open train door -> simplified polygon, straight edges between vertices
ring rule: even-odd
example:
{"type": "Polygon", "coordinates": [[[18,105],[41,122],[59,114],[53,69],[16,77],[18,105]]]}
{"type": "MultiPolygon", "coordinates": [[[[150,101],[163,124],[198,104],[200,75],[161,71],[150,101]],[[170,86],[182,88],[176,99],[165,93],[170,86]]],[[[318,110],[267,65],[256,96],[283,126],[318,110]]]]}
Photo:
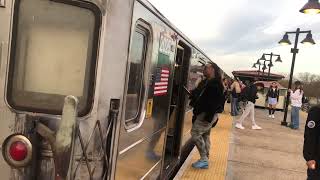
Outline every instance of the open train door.
{"type": "Polygon", "coordinates": [[[191,54],[191,49],[186,45],[180,41],[177,46],[175,61],[174,70],[173,82],[172,87],[172,93],[170,103],[170,109],[167,136],[165,151],[164,167],[164,171],[166,175],[170,175],[175,168],[180,158],[180,149],[182,137],[183,126],[183,122],[185,111],[186,104],[188,96],[184,88],[187,84],[188,70],[191,54]]]}

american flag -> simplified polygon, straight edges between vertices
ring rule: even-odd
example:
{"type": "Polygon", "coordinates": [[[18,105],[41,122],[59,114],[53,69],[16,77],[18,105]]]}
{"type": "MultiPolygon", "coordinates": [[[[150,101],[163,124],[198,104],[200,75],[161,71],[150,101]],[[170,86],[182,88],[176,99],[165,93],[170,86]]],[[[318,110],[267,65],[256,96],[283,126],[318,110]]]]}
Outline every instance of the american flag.
{"type": "Polygon", "coordinates": [[[166,95],[168,93],[168,89],[169,75],[170,71],[169,68],[165,67],[161,67],[163,68],[157,68],[156,72],[156,76],[154,90],[154,96],[159,96],[166,95]]]}

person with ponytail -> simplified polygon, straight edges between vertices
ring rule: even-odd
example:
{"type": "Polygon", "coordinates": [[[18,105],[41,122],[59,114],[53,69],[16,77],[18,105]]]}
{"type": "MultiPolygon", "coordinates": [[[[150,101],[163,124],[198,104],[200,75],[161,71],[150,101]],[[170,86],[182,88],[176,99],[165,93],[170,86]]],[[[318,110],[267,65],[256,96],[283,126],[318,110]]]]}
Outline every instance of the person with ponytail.
{"type": "Polygon", "coordinates": [[[304,95],[302,84],[300,81],[296,81],[294,84],[294,90],[289,90],[290,94],[291,106],[291,123],[289,127],[293,129],[299,129],[299,125],[300,121],[299,118],[299,114],[302,104],[303,95],[304,95]]]}

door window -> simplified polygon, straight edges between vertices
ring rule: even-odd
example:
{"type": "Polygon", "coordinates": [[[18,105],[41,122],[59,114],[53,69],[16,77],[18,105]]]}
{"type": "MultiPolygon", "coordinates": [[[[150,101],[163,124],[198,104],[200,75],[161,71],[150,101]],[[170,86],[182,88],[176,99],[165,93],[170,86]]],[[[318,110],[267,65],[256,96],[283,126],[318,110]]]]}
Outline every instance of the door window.
{"type": "Polygon", "coordinates": [[[145,88],[144,81],[144,72],[146,56],[146,50],[148,39],[148,31],[142,27],[138,26],[132,35],[132,38],[129,59],[130,64],[129,67],[129,74],[127,88],[126,100],[125,119],[126,125],[130,125],[133,124],[138,123],[142,104],[144,95],[145,88]]]}

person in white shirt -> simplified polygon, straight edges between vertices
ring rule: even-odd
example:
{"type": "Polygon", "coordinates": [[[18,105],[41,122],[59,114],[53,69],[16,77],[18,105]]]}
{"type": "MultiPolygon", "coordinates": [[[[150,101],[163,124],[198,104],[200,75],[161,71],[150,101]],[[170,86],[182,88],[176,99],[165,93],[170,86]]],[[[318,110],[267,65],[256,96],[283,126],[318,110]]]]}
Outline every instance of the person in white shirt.
{"type": "Polygon", "coordinates": [[[291,109],[291,123],[289,126],[290,128],[295,129],[299,129],[299,112],[301,108],[302,104],[303,92],[304,94],[302,84],[300,81],[296,81],[294,84],[295,86],[294,90],[288,90],[290,91],[291,109]]]}

